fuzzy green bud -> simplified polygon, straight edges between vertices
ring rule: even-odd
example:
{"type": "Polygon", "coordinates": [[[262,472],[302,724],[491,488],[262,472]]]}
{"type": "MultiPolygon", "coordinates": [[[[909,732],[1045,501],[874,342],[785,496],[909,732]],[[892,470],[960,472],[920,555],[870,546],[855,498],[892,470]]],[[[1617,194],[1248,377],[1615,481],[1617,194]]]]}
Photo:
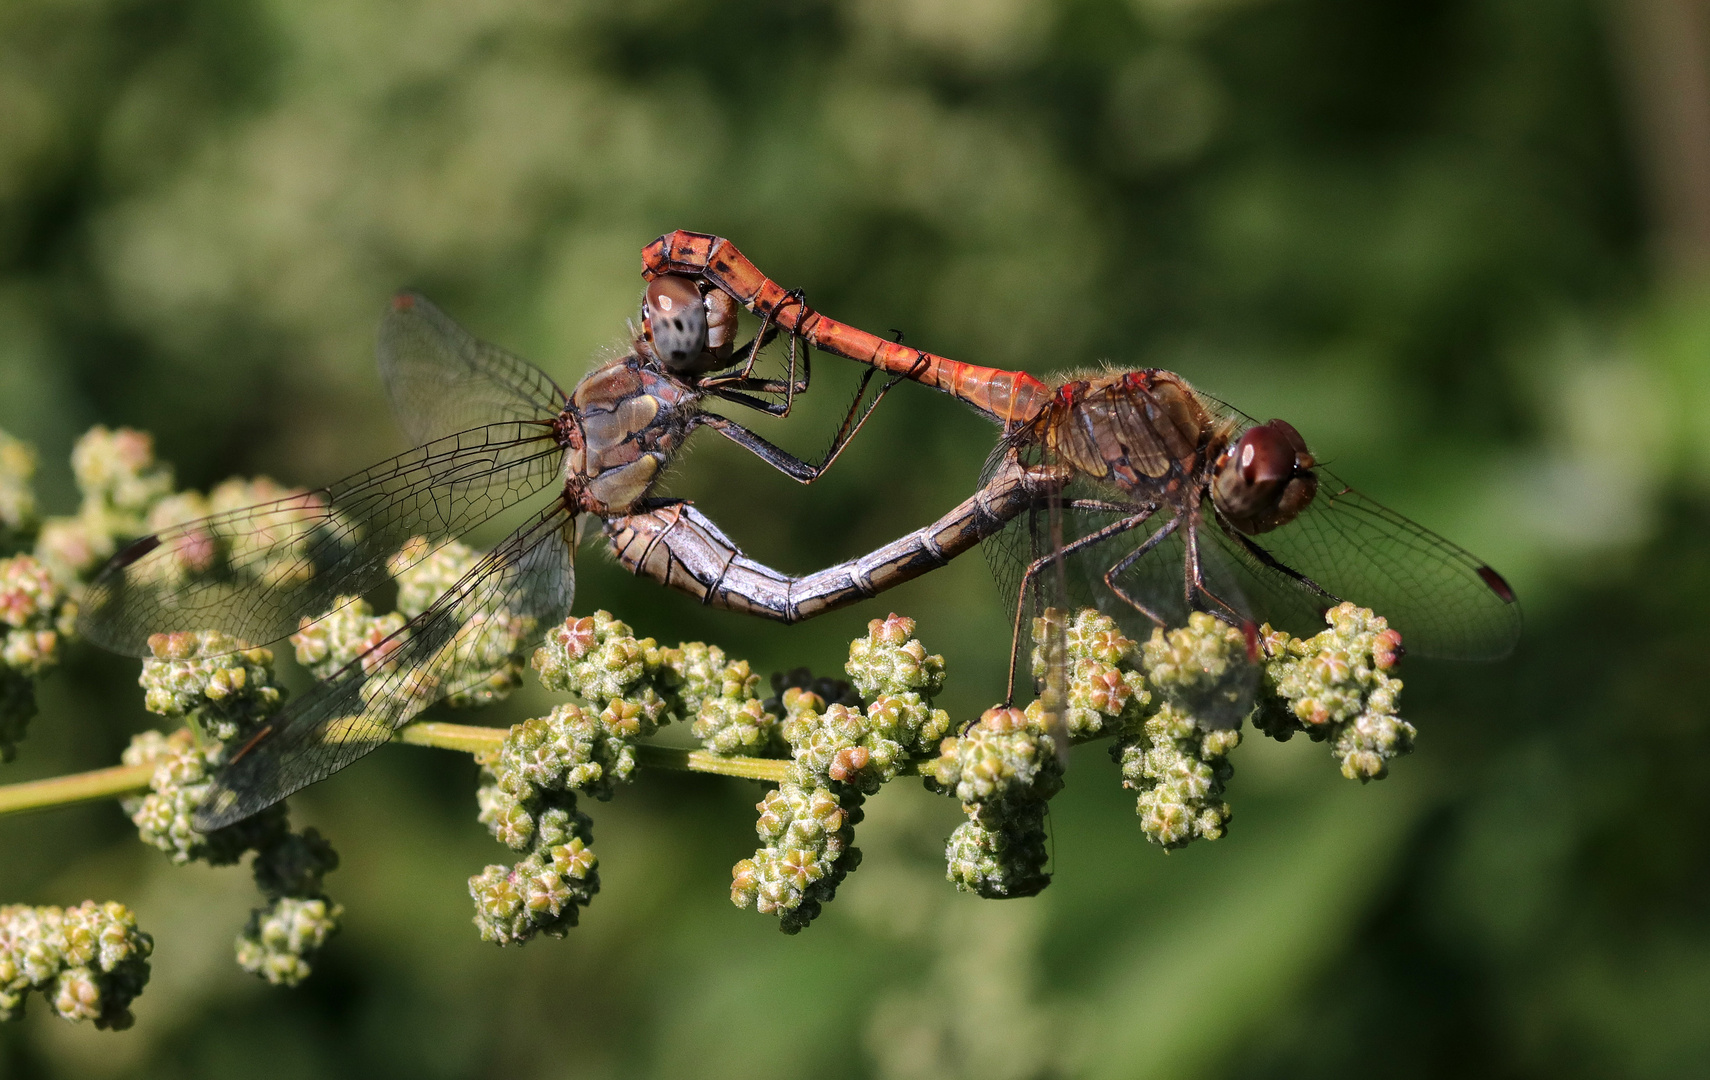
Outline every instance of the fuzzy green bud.
{"type": "Polygon", "coordinates": [[[1307,640],[1267,631],[1264,643],[1270,657],[1257,725],[1277,739],[1286,739],[1296,731],[1303,731],[1316,740],[1329,742],[1345,777],[1366,781],[1384,777],[1390,760],[1411,750],[1416,729],[1396,715],[1402,681],[1392,675],[1402,653],[1400,634],[1388,627],[1387,621],[1368,610],[1344,602],[1325,614],[1330,628],[1307,640]]]}
{"type": "Polygon", "coordinates": [[[0,906],[0,1021],[21,1019],[26,994],[33,990],[42,994],[56,1014],[70,1021],[92,1021],[96,1027],[123,1030],[135,1020],[128,1008],[150,978],[148,959],[153,947],[152,937],[138,929],[134,915],[121,904],[87,901],[74,908],[0,906]]]}
{"type": "Polygon", "coordinates": [[[253,911],[245,929],[236,942],[237,961],[243,969],[275,985],[296,986],[311,973],[313,958],[338,929],[343,910],[341,905],[331,903],[324,897],[301,898],[285,896],[274,899],[267,907],[253,911]]]}
{"type": "Polygon", "coordinates": [[[916,693],[929,700],[941,690],[945,675],[943,656],[928,654],[922,644],[913,637],[917,626],[914,620],[894,613],[883,619],[869,621],[867,637],[852,642],[845,670],[863,701],[882,695],[916,693]]]}
{"type": "Polygon", "coordinates": [[[861,819],[861,796],[853,791],[838,795],[828,789],[785,782],[761,800],[756,831],[762,845],[751,858],[740,861],[733,869],[731,897],[733,904],[778,916],[782,931],[793,934],[806,927],[834,895],[837,887],[860,862],[860,850],[852,846],[853,827],[861,819]]]}
{"type": "Polygon", "coordinates": [[[403,636],[393,637],[405,624],[405,616],[396,612],[376,617],[369,602],[358,598],[341,596],[336,599],[330,612],[314,620],[304,619],[298,632],[290,637],[297,661],[312,672],[317,679],[326,679],[358,657],[362,657],[365,674],[375,674],[404,642],[403,636]]]}

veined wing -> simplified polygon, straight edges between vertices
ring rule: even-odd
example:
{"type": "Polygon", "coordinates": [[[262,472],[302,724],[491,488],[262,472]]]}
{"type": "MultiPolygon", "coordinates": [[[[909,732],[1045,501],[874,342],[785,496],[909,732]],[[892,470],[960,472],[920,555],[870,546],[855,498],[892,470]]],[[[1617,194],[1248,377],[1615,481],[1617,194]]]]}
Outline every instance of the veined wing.
{"type": "Polygon", "coordinates": [[[228,760],[195,820],[196,828],[207,831],[236,822],[343,768],[389,740],[394,730],[436,701],[487,680],[494,659],[519,652],[569,613],[574,594],[573,549],[567,531],[574,521],[573,511],[559,502],[542,512],[482,559],[427,610],[283,709],[228,760]]]}
{"type": "MultiPolygon", "coordinates": [[[[1237,537],[1220,528],[1207,528],[1246,571],[1244,587],[1258,607],[1254,615],[1294,633],[1314,634],[1323,628],[1321,611],[1341,599],[1353,602],[1387,618],[1409,652],[1444,659],[1489,660],[1507,656],[1519,639],[1523,617],[1512,589],[1495,570],[1461,547],[1351,488],[1327,470],[1318,467],[1319,488],[1311,504],[1294,522],[1255,537],[1237,537]]],[[[1209,409],[1228,419],[1236,432],[1256,424],[1254,418],[1214,396],[1195,390],[1209,409]]]]}
{"type": "Polygon", "coordinates": [[[506,422],[475,428],[435,441],[322,488],[180,525],[134,542],[116,555],[87,588],[79,621],[81,632],[99,646],[136,656],[148,656],[147,638],[157,632],[220,630],[255,645],[276,641],[298,630],[302,618],[325,615],[339,595],[361,595],[387,579],[388,561],[411,536],[455,537],[553,483],[559,476],[561,450],[550,429],[536,422],[506,422]]]}
{"type": "Polygon", "coordinates": [[[377,351],[380,369],[397,423],[417,445],[460,431],[505,420],[549,420],[560,414],[569,399],[553,379],[533,364],[498,347],[479,340],[425,298],[413,292],[400,292],[395,296],[378,332],[377,351]]]}
{"type": "Polygon", "coordinates": [[[1255,614],[1295,633],[1315,633],[1322,628],[1321,611],[1340,600],[1350,601],[1386,617],[1410,653],[1450,659],[1485,660],[1507,656],[1519,639],[1522,617],[1514,593],[1497,572],[1464,549],[1343,484],[1335,475],[1319,468],[1319,490],[1307,510],[1289,524],[1254,537],[1238,537],[1221,528],[1207,527],[1254,579],[1245,587],[1259,609],[1255,614]]]}

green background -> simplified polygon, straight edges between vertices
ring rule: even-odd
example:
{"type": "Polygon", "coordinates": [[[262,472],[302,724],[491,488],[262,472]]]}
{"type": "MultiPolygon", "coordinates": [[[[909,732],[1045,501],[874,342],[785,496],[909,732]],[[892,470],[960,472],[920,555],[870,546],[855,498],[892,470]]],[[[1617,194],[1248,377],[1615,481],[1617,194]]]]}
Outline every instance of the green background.
{"type": "MultiPolygon", "coordinates": [[[[1402,713],[1420,728],[1417,752],[1373,786],[1343,781],[1323,746],[1252,738],[1236,752],[1231,835],[1169,856],[1147,844],[1102,747],[1078,749],[1052,816],[1056,881],[1038,900],[979,902],[943,881],[942,847],[958,809],[903,780],[873,800],[856,840],[867,858],[820,920],[797,938],[727,903],[728,866],[752,850],[752,783],[653,773],[593,813],[604,888],[569,939],[502,951],[476,939],[464,879],[507,855],[475,821],[473,764],[443,751],[389,748],[293,802],[344,856],[328,887],[348,919],[306,987],[279,991],[237,971],[230,946],[255,895],[245,870],[177,869],[142,845],[111,802],[0,820],[0,902],[127,901],[156,938],[155,976],[124,1035],[64,1024],[42,1009],[0,1031],[0,1076],[325,1077],[1695,1076],[1710,1068],[1710,731],[1704,723],[1710,590],[1710,14],[1702,0],[855,0],[845,3],[14,0],[0,8],[0,427],[38,444],[48,511],[73,509],[66,452],[90,423],[144,427],[189,487],[241,473],[319,484],[402,449],[373,369],[372,335],[389,292],[412,284],[484,337],[534,359],[566,384],[619,346],[639,298],[638,249],[673,227],[718,232],[829,314],[955,357],[1047,375],[1093,364],[1169,367],[1254,414],[1287,416],[1346,479],[1488,558],[1522,595],[1527,634],[1514,658],[1488,666],[1409,662],[1402,713]]],[[[762,559],[801,572],[850,556],[930,520],[970,492],[994,430],[939,394],[900,387],[824,482],[803,490],[710,434],[697,438],[670,479],[762,559]]],[[[591,546],[581,553],[577,611],[606,607],[660,640],[710,639],[766,672],[803,664],[834,672],[867,619],[901,610],[950,666],[944,705],[964,719],[1001,696],[1007,624],[982,561],[972,556],[875,602],[788,630],[724,614],[630,579],[591,546]]],[[[10,781],[108,764],[146,718],[130,662],[82,649],[51,679],[10,781]]],[[[805,456],[823,448],[854,375],[827,358],[796,416],[755,426],[805,456]]],[[[537,688],[483,717],[505,723],[547,707],[537,688]]]]}

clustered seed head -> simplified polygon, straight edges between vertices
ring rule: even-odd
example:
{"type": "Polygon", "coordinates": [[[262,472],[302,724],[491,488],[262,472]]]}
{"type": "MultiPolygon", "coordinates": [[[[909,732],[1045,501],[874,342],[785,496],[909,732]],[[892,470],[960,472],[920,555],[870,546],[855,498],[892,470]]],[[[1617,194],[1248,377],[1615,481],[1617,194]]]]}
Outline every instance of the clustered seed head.
{"type": "Polygon", "coordinates": [[[576,809],[575,795],[568,790],[540,791],[523,800],[491,783],[478,795],[484,820],[499,838],[517,850],[529,849],[528,855],[512,867],[491,864],[468,881],[475,908],[474,921],[483,939],[502,945],[523,943],[538,934],[562,938],[578,921],[580,908],[587,905],[599,888],[596,857],[591,849],[592,821],[576,809]],[[490,816],[490,810],[501,804],[506,808],[498,817],[490,816]],[[530,818],[526,826],[515,820],[520,813],[530,818]],[[513,820],[507,826],[498,819],[508,815],[513,820]]]}
{"type": "Polygon", "coordinates": [[[572,703],[559,704],[547,717],[529,720],[512,728],[500,749],[484,761],[483,783],[477,793],[480,820],[507,848],[528,854],[513,867],[490,865],[468,882],[476,910],[474,920],[483,938],[504,945],[523,942],[539,933],[562,938],[578,921],[580,907],[586,906],[600,887],[590,819],[577,809],[577,790],[607,800],[618,782],[628,782],[635,768],[633,715],[625,715],[618,698],[597,714],[572,703]]]}
{"type": "Polygon", "coordinates": [[[751,858],[738,862],[732,872],[731,900],[736,905],[779,916],[781,930],[792,935],[805,928],[820,912],[823,904],[833,897],[840,882],[860,863],[860,850],[852,846],[854,825],[860,821],[862,796],[852,790],[839,794],[825,786],[812,786],[786,781],[756,804],[760,815],[755,829],[762,845],[751,858]]]}
{"type": "Polygon", "coordinates": [[[12,760],[26,725],[35,713],[35,682],[58,663],[61,643],[74,629],[76,607],[43,563],[28,554],[0,559],[0,763],[12,760]]]}
{"type": "Polygon", "coordinates": [[[946,847],[947,878],[959,889],[992,899],[1036,895],[1048,882],[1044,819],[1047,801],[1063,787],[1063,769],[1052,734],[1045,729],[1039,712],[1032,715],[1012,707],[998,706],[988,710],[963,734],[942,740],[938,758],[921,770],[928,788],[961,800],[969,820],[954,831],[946,847]]]}
{"type": "Polygon", "coordinates": [[[759,676],[754,673],[746,660],[727,663],[711,678],[703,678],[704,691],[695,695],[698,702],[691,731],[709,751],[727,755],[756,755],[771,749],[775,742],[779,720],[776,713],[768,710],[758,695],[759,676]]]}
{"type": "Polygon", "coordinates": [[[142,535],[145,530],[146,515],[153,504],[171,492],[173,484],[172,468],[154,459],[152,435],[126,428],[111,430],[97,425],[84,434],[72,448],[71,461],[75,479],[84,499],[80,515],[92,533],[110,538],[142,535]]]}
{"type": "MultiPolygon", "coordinates": [[[[1069,737],[1079,741],[1117,732],[1140,723],[1152,699],[1143,673],[1134,666],[1139,657],[1134,641],[1122,635],[1114,620],[1092,608],[1084,608],[1063,628],[1068,681],[1064,722],[1069,737]]],[[[1034,671],[1043,670],[1049,635],[1055,631],[1056,613],[1052,610],[1032,621],[1034,671]]],[[[1043,703],[1036,701],[1027,707],[1032,722],[1043,723],[1043,703]]]]}
{"type": "Polygon", "coordinates": [[[457,540],[434,542],[418,536],[408,540],[388,563],[388,570],[398,584],[397,610],[407,618],[413,618],[425,611],[474,567],[481,557],[472,548],[457,540]]]}
{"type": "Polygon", "coordinates": [[[33,480],[37,465],[35,452],[29,445],[0,430],[0,554],[26,546],[35,533],[38,522],[33,480]]]}
{"type": "Polygon", "coordinates": [[[780,728],[791,748],[797,782],[812,787],[836,784],[870,795],[896,776],[904,766],[943,736],[950,724],[947,712],[934,708],[917,693],[879,695],[864,709],[842,704],[826,705],[818,694],[792,687],[784,691],[782,701],[786,716],[780,728]]]}
{"type": "Polygon", "coordinates": [[[913,637],[916,627],[915,620],[892,613],[886,619],[869,621],[867,637],[852,643],[845,670],[861,698],[870,701],[882,695],[920,694],[929,700],[941,690],[945,676],[943,656],[927,654],[923,645],[913,637]]]}
{"type": "Polygon", "coordinates": [[[0,905],[0,1021],[21,1019],[28,991],[40,992],[57,1015],[72,1021],[92,1020],[97,1028],[123,1030],[135,1021],[129,1007],[151,976],[148,959],[154,945],[150,935],[138,929],[133,913],[120,903],[86,901],[73,908],[0,905]]]}
{"type": "Polygon", "coordinates": [[[1124,787],[1141,791],[1136,804],[1146,838],[1168,850],[1178,848],[1196,839],[1217,839],[1224,835],[1232,810],[1220,797],[1233,769],[1226,756],[1241,741],[1238,728],[1217,728],[1205,732],[1196,717],[1167,702],[1145,720],[1142,731],[1117,740],[1110,752],[1121,767],[1124,787]]]}
{"type": "Polygon", "coordinates": [[[1257,674],[1255,666],[1249,661],[1245,634],[1204,612],[1191,613],[1186,626],[1169,630],[1156,629],[1141,650],[1141,663],[1150,685],[1158,691],[1158,696],[1181,712],[1193,717],[1202,729],[1239,728],[1251,707],[1251,693],[1257,674]]]}
{"type": "MultiPolygon", "coordinates": [[[[452,659],[426,679],[419,673],[412,676],[420,685],[404,688],[426,704],[438,698],[454,709],[484,706],[503,699],[521,685],[525,662],[525,646],[539,626],[536,620],[503,611],[470,613],[441,654],[452,659]]],[[[400,623],[422,614],[469,573],[481,559],[480,554],[458,540],[434,542],[419,536],[410,538],[388,562],[388,568],[399,588],[396,614],[400,623]]],[[[372,694],[394,692],[397,680],[382,676],[372,694]]],[[[375,667],[383,668],[384,655],[375,657],[375,667]]],[[[403,646],[402,637],[393,642],[393,649],[403,646]]]]}
{"type": "Polygon", "coordinates": [[[608,704],[607,710],[595,714],[571,702],[556,706],[548,716],[529,720],[512,727],[489,769],[496,785],[521,797],[535,790],[577,789],[604,801],[610,798],[616,784],[631,780],[635,767],[633,721],[608,704]]]}
{"type": "Polygon", "coordinates": [[[392,637],[405,623],[405,617],[397,612],[376,616],[367,601],[355,597],[341,596],[335,600],[331,611],[316,620],[303,618],[299,632],[290,637],[297,661],[312,672],[317,679],[325,679],[359,657],[363,657],[365,674],[375,674],[403,641],[402,637],[392,637]],[[379,645],[381,651],[370,654],[379,645]]]}
{"type": "Polygon", "coordinates": [[[152,505],[172,490],[171,468],[154,460],[151,436],[129,429],[110,430],[99,425],[86,432],[72,448],[72,469],[83,499],[77,514],[67,517],[51,517],[41,522],[36,538],[35,553],[61,583],[69,584],[86,576],[115,551],[120,543],[146,533],[147,516],[152,505]]]}
{"type": "Polygon", "coordinates": [[[274,984],[293,988],[312,974],[312,959],[339,928],[343,907],[324,898],[279,897],[265,907],[252,910],[248,923],[236,943],[237,962],[246,971],[274,984]]]}
{"type": "Polygon", "coordinates": [[[233,744],[260,725],[281,704],[284,695],[273,682],[270,650],[242,648],[242,643],[218,632],[156,634],[149,639],[153,658],[144,662],[145,703],[151,711],[187,720],[193,725],[166,735],[151,731],[135,736],[122,758],[129,765],[154,764],[149,794],[121,800],[144,840],[180,864],[199,859],[218,866],[237,862],[247,851],[256,851],[252,871],[267,905],[255,910],[236,944],[237,962],[246,970],[278,985],[294,985],[310,973],[315,955],[337,928],[342,909],[322,892],[322,880],[339,862],[330,845],[314,829],[291,833],[283,803],[231,825],[205,834],[194,828],[194,814],[211,792],[214,774],[233,744]]]}
{"type": "Polygon", "coordinates": [[[125,765],[154,764],[148,795],[124,797],[121,802],[144,842],[164,852],[175,865],[201,860],[215,866],[235,864],[248,851],[268,844],[286,830],[286,811],[282,805],[208,834],[194,829],[193,814],[208,798],[222,747],[198,739],[190,728],[180,728],[168,736],[151,730],[135,736],[121,757],[125,765]]]}
{"type": "Polygon", "coordinates": [[[323,877],[338,866],[338,854],[312,827],[299,834],[281,831],[258,849],[252,870],[258,887],[269,900],[266,906],[252,911],[245,929],[236,942],[237,963],[245,970],[275,985],[295,986],[312,973],[312,959],[339,928],[343,907],[331,901],[322,890],[323,877]]]}
{"type": "Polygon", "coordinates": [[[672,691],[681,676],[668,662],[677,659],[678,650],[662,650],[653,638],[636,639],[629,626],[602,610],[584,618],[571,617],[551,629],[532,660],[545,688],[571,693],[604,707],[621,701],[624,722],[635,737],[650,735],[673,715],[680,715],[681,701],[672,691]]]}
{"type": "Polygon", "coordinates": [[[283,700],[283,691],[272,682],[272,651],[255,647],[218,631],[156,633],[147,640],[153,657],[145,659],[138,683],[145,689],[145,707],[152,712],[174,719],[185,718],[200,726],[204,735],[220,742],[231,741],[277,709],[283,700]]]}
{"type": "Polygon", "coordinates": [[[915,621],[895,615],[869,623],[867,636],[852,642],[845,670],[866,706],[849,699],[849,685],[830,679],[815,680],[805,668],[774,679],[777,697],[760,704],[754,715],[783,715],[775,730],[791,750],[793,776],[758,804],[757,834],[763,845],[733,868],[732,902],[778,916],[781,930],[793,934],[808,926],[860,859],[859,850],[852,846],[853,826],[860,820],[862,800],[935,745],[949,729],[948,713],[931,707],[931,697],[942,688],[945,663],[914,638],[915,621]]]}
{"type": "Polygon", "coordinates": [[[1402,656],[1401,635],[1371,611],[1345,602],[1325,613],[1330,628],[1309,639],[1299,639],[1266,629],[1264,644],[1270,658],[1255,725],[1281,741],[1302,730],[1315,740],[1329,741],[1345,777],[1367,781],[1384,777],[1390,760],[1411,750],[1417,729],[1395,714],[1402,682],[1391,674],[1402,656]]]}

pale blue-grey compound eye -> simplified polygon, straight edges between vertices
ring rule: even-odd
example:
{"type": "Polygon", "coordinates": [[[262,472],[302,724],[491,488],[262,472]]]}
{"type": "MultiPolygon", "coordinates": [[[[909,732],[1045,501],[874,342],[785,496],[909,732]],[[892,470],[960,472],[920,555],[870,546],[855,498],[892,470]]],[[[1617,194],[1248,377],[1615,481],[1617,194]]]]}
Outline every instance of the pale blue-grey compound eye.
{"type": "Polygon", "coordinates": [[[706,307],[693,281],[680,275],[661,275],[648,283],[643,304],[644,331],[658,359],[668,370],[685,371],[693,369],[707,348],[708,326],[706,307]]]}

